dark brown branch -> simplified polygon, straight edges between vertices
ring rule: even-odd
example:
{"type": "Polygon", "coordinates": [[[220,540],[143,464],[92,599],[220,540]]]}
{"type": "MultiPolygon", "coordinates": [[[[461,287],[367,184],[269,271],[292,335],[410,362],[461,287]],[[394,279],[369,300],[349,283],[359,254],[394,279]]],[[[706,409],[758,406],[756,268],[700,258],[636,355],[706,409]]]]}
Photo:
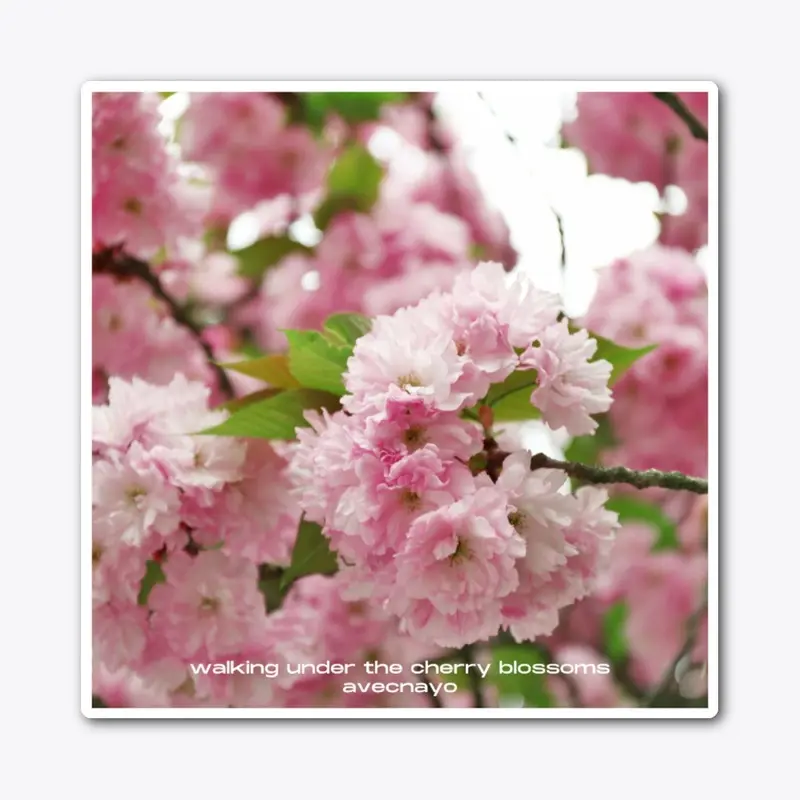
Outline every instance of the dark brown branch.
{"type": "Polygon", "coordinates": [[[708,142],[708,132],[706,127],[694,115],[676,93],[670,92],[652,92],[653,96],[668,106],[684,121],[694,138],[708,142]]]}
{"type": "Polygon", "coordinates": [[[566,268],[566,264],[567,256],[566,252],[565,235],[562,216],[551,206],[551,210],[555,218],[558,230],[560,245],[560,267],[563,273],[566,268]]]}
{"type": "Polygon", "coordinates": [[[643,471],[633,470],[622,466],[606,467],[557,460],[540,453],[531,457],[530,470],[545,468],[558,469],[579,480],[595,484],[628,484],[640,489],[657,487],[679,491],[683,490],[701,494],[708,494],[708,480],[683,474],[679,472],[664,472],[653,469],[643,471]]]}
{"type": "Polygon", "coordinates": [[[175,322],[187,330],[203,350],[210,365],[217,375],[220,387],[227,397],[232,398],[235,394],[233,387],[224,369],[215,363],[215,357],[211,347],[202,337],[202,330],[189,316],[186,312],[164,289],[159,278],[151,269],[149,264],[126,253],[119,247],[108,247],[93,254],[92,273],[107,273],[122,278],[136,278],[147,284],[155,296],[165,304],[175,322]]]}

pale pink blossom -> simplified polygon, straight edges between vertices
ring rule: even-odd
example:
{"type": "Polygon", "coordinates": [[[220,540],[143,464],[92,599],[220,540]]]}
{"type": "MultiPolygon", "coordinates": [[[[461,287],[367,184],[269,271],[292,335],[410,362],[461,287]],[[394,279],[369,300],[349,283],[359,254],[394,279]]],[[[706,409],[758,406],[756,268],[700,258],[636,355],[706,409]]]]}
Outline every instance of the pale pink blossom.
{"type": "Polygon", "coordinates": [[[397,580],[389,606],[403,616],[409,633],[444,646],[458,646],[484,637],[499,624],[501,600],[517,587],[519,581],[514,562],[525,554],[524,542],[508,521],[506,500],[503,493],[490,485],[476,488],[474,493],[417,519],[409,529],[406,544],[396,557],[397,580]]]}
{"type": "Polygon", "coordinates": [[[441,412],[429,406],[423,397],[409,399],[400,387],[395,386],[387,393],[383,410],[365,418],[365,433],[372,446],[384,453],[409,453],[427,445],[433,445],[442,459],[455,459],[465,462],[482,448],[482,436],[478,426],[467,424],[454,412],[441,412]]]}
{"type": "Polygon", "coordinates": [[[621,345],[631,347],[657,345],[655,349],[638,360],[624,373],[614,388],[614,403],[608,415],[617,445],[604,456],[637,469],[679,470],[688,474],[705,475],[707,471],[708,426],[708,294],[704,273],[694,258],[681,250],[654,246],[617,260],[601,271],[596,295],[581,324],[621,345]]]}
{"type": "Polygon", "coordinates": [[[258,579],[257,567],[251,562],[216,551],[204,551],[193,557],[183,552],[173,553],[163,566],[166,581],[153,587],[147,603],[152,612],[151,626],[155,635],[163,637],[175,654],[184,659],[214,659],[235,652],[258,635],[263,625],[265,612],[264,599],[257,587],[258,579]]]}
{"type": "Polygon", "coordinates": [[[120,282],[110,275],[99,274],[92,277],[92,363],[97,382],[93,394],[94,403],[103,402],[107,397],[109,377],[131,379],[136,377],[158,384],[169,384],[177,372],[210,385],[216,380],[201,348],[188,331],[177,324],[160,301],[156,300],[148,287],[140,282],[120,282]]]}
{"type": "Polygon", "coordinates": [[[195,531],[194,539],[209,546],[222,542],[224,551],[241,556],[257,564],[264,563],[288,565],[296,536],[301,512],[293,495],[286,471],[286,461],[277,454],[268,441],[252,440],[247,443],[246,460],[241,470],[241,475],[225,485],[213,503],[194,507],[187,515],[195,531]]]}
{"type": "Polygon", "coordinates": [[[93,524],[98,535],[103,541],[119,542],[132,546],[156,543],[158,537],[165,538],[175,531],[179,523],[180,496],[177,489],[168,479],[167,475],[138,443],[133,443],[124,457],[114,454],[107,460],[96,461],[93,467],[92,485],[93,524]]]}
{"type": "Polygon", "coordinates": [[[169,698],[166,692],[160,691],[151,684],[147,683],[139,674],[127,667],[122,667],[117,670],[110,670],[101,664],[92,670],[92,694],[101,698],[106,707],[113,708],[164,708],[170,706],[169,698]]]}
{"type": "Polygon", "coordinates": [[[607,708],[630,707],[636,704],[615,684],[611,663],[590,647],[580,644],[570,644],[558,648],[554,653],[556,662],[569,668],[568,672],[547,679],[550,689],[563,706],[573,706],[573,693],[577,695],[578,706],[584,708],[607,708]],[[571,684],[573,692],[569,691],[568,684],[571,684]]]}
{"type": "Polygon", "coordinates": [[[519,451],[506,457],[496,486],[507,494],[509,507],[509,520],[526,543],[525,563],[533,573],[540,574],[551,572],[566,565],[568,556],[578,554],[565,537],[565,530],[571,522],[575,509],[575,502],[572,496],[561,491],[566,482],[566,475],[562,471],[541,469],[531,472],[530,467],[531,454],[527,451],[519,451]]]}
{"type": "Polygon", "coordinates": [[[608,387],[612,366],[607,360],[591,360],[597,350],[597,342],[583,328],[571,333],[565,319],[544,330],[520,358],[521,366],[537,370],[537,387],[531,395],[531,402],[541,410],[544,421],[554,429],[564,427],[572,435],[590,434],[596,430],[597,424],[592,415],[606,412],[611,406],[611,392],[608,387]]]}
{"type": "Polygon", "coordinates": [[[192,93],[190,105],[181,120],[180,139],[186,160],[204,164],[210,169],[219,188],[225,195],[229,206],[228,215],[238,207],[239,211],[284,194],[300,196],[319,191],[332,158],[331,150],[316,139],[306,127],[287,124],[287,110],[276,96],[256,92],[217,93],[192,93]]]}
{"type": "Polygon", "coordinates": [[[519,588],[504,600],[502,610],[504,624],[518,641],[533,640],[551,634],[558,624],[560,610],[571,605],[595,590],[606,566],[618,526],[617,515],[603,508],[608,496],[607,491],[591,486],[579,488],[571,499],[573,508],[570,521],[563,529],[567,560],[552,572],[535,572],[537,565],[526,562],[518,564],[519,588]]]}
{"type": "MultiPolygon", "coordinates": [[[[707,143],[694,140],[686,125],[672,109],[646,91],[634,92],[583,92],[578,94],[576,119],[565,125],[562,132],[568,143],[583,150],[586,154],[593,171],[636,182],[645,181],[652,183],[660,190],[675,180],[673,165],[683,153],[696,147],[707,148],[707,143]]],[[[704,93],[678,93],[680,97],[702,121],[707,120],[708,95],[704,93]]]]}
{"type": "Polygon", "coordinates": [[[451,334],[439,315],[438,298],[434,296],[414,307],[400,310],[390,317],[375,318],[371,331],[357,341],[345,375],[345,385],[349,393],[341,402],[350,413],[360,413],[370,409],[379,410],[391,386],[399,388],[411,399],[421,397],[434,408],[444,411],[452,411],[462,408],[472,398],[467,393],[454,391],[453,386],[462,373],[459,356],[451,334]]]}
{"type": "Polygon", "coordinates": [[[204,208],[202,197],[185,186],[178,175],[174,159],[167,153],[165,140],[157,130],[159,120],[157,95],[134,92],[105,93],[101,92],[92,95],[92,241],[109,245],[124,245],[128,252],[148,259],[162,247],[175,247],[181,237],[198,236],[204,208]]]}

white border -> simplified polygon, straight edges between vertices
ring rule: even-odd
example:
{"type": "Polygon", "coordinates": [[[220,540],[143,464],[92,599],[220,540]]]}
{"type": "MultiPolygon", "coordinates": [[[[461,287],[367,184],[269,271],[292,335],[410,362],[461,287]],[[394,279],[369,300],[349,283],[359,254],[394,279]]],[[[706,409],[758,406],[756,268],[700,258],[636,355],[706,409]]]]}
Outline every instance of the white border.
{"type": "Polygon", "coordinates": [[[719,654],[718,455],[718,402],[719,250],[718,246],[719,92],[716,84],[709,81],[388,81],[88,81],[81,86],[81,425],[81,714],[90,719],[387,719],[644,719],[712,719],[719,713],[719,654]],[[98,91],[317,91],[377,89],[411,91],[510,89],[531,84],[544,90],[584,91],[642,91],[709,92],[709,173],[708,274],[709,309],[709,408],[708,651],[708,708],[670,709],[615,708],[605,709],[560,708],[556,709],[350,709],[312,708],[304,709],[266,708],[248,709],[200,708],[196,709],[92,708],[91,587],[91,511],[91,306],[91,153],[91,94],[98,91]]]}

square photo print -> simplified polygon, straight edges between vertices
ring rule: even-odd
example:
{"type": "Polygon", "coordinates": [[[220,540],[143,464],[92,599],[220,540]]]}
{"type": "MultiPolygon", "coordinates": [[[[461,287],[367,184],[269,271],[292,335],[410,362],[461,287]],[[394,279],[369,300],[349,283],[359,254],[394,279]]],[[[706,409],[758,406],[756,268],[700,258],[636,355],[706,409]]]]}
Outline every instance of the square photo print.
{"type": "Polygon", "coordinates": [[[90,718],[459,717],[714,717],[717,712],[717,87],[709,82],[97,82],[82,91],[82,391],[82,712],[90,718]]]}

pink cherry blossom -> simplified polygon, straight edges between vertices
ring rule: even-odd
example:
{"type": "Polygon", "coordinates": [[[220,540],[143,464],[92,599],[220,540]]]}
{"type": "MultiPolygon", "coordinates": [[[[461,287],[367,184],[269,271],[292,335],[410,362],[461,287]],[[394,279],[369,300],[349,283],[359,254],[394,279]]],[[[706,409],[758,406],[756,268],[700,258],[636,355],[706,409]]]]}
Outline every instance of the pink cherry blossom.
{"type": "Polygon", "coordinates": [[[277,454],[269,442],[253,440],[247,444],[246,458],[239,475],[224,486],[211,505],[198,505],[188,510],[187,518],[194,529],[196,541],[210,546],[222,542],[224,551],[241,556],[255,563],[288,564],[300,517],[299,507],[291,494],[285,460],[277,454]]]}
{"type": "Polygon", "coordinates": [[[138,443],[134,442],[123,457],[115,454],[107,460],[97,461],[93,466],[93,504],[94,526],[100,538],[106,541],[116,541],[133,546],[149,544],[152,549],[157,549],[156,539],[150,536],[166,537],[175,531],[179,523],[180,496],[176,487],[169,482],[168,477],[160,467],[138,443]]]}
{"type": "Polygon", "coordinates": [[[204,210],[201,196],[181,183],[174,161],[167,153],[166,142],[157,130],[158,117],[158,96],[131,92],[94,93],[92,103],[92,203],[93,241],[111,245],[124,244],[128,252],[148,258],[162,247],[175,247],[181,237],[191,237],[200,234],[200,224],[204,210]]]}
{"type": "Polygon", "coordinates": [[[689,474],[704,475],[707,470],[708,424],[708,352],[707,288],[704,275],[694,258],[680,250],[655,246],[614,262],[601,272],[597,293],[582,324],[624,346],[633,347],[657,345],[656,349],[635,362],[614,387],[614,404],[611,409],[610,420],[617,446],[607,454],[608,458],[638,469],[678,470],[689,474]]]}
{"type": "Polygon", "coordinates": [[[379,409],[390,387],[400,388],[411,399],[421,397],[434,408],[443,411],[454,411],[464,406],[470,399],[470,394],[453,391],[453,386],[461,374],[459,356],[450,331],[440,318],[438,300],[435,296],[412,308],[399,310],[395,315],[375,318],[372,330],[357,341],[345,378],[345,385],[350,395],[343,400],[344,407],[351,413],[359,413],[371,408],[379,409]]]}
{"type": "MultiPolygon", "coordinates": [[[[662,219],[661,243],[693,251],[707,242],[708,198],[708,143],[693,137],[685,123],[666,105],[647,92],[583,92],[578,95],[577,118],[564,126],[562,132],[568,144],[584,151],[592,171],[637,182],[646,181],[654,184],[661,193],[670,185],[681,187],[687,196],[688,206],[682,215],[665,215],[662,219]]],[[[678,93],[679,97],[700,122],[708,124],[708,95],[704,93],[678,93]]]]}
{"type": "Polygon", "coordinates": [[[606,491],[593,487],[582,487],[574,494],[572,516],[568,526],[564,528],[566,562],[554,571],[536,572],[537,563],[526,562],[519,565],[520,587],[504,600],[502,610],[504,624],[518,641],[528,639],[532,640],[551,634],[559,623],[559,611],[593,592],[605,566],[618,524],[616,514],[605,509],[604,503],[608,496],[606,491]]]}
{"type": "Polygon", "coordinates": [[[608,387],[612,365],[606,360],[592,360],[598,345],[583,328],[571,334],[566,319],[546,328],[520,358],[521,366],[537,371],[537,386],[530,399],[542,412],[543,419],[554,429],[563,427],[572,435],[590,434],[598,427],[592,415],[607,411],[611,406],[611,392],[608,387]]]}
{"type": "Polygon", "coordinates": [[[502,471],[496,486],[507,494],[510,521],[526,543],[525,563],[532,572],[539,574],[551,572],[566,564],[568,556],[577,554],[564,535],[565,528],[571,523],[574,512],[574,500],[571,495],[560,492],[566,481],[566,474],[556,470],[544,470],[530,471],[530,452],[520,451],[508,456],[503,463],[502,471]]]}
{"type": "Polygon", "coordinates": [[[103,402],[107,396],[109,376],[128,379],[137,377],[153,383],[166,384],[179,372],[193,379],[212,384],[214,377],[202,350],[187,330],[176,323],[161,302],[155,299],[147,286],[137,282],[119,282],[109,275],[94,275],[92,279],[92,365],[98,380],[93,396],[95,402],[103,402]]]}
{"type": "Polygon", "coordinates": [[[494,628],[499,620],[500,600],[516,588],[518,581],[515,562],[525,554],[524,542],[508,521],[505,495],[490,485],[476,488],[474,493],[419,518],[409,529],[406,543],[396,558],[397,580],[389,605],[405,617],[411,634],[426,631],[426,637],[438,644],[457,646],[468,634],[464,626],[479,625],[481,630],[494,628]]]}
{"type": "Polygon", "coordinates": [[[330,149],[316,140],[307,128],[287,124],[287,110],[276,96],[252,92],[218,93],[192,93],[190,106],[181,120],[180,139],[185,159],[206,165],[211,171],[229,206],[228,215],[234,210],[242,211],[258,203],[284,194],[305,195],[320,190],[331,159],[330,149]]]}
{"type": "Polygon", "coordinates": [[[264,621],[264,599],[257,587],[257,569],[251,562],[216,551],[204,551],[193,557],[183,552],[172,554],[164,566],[166,582],[153,587],[147,604],[153,613],[151,624],[154,634],[163,637],[175,654],[187,660],[207,658],[214,659],[235,652],[251,639],[257,637],[264,621]]]}
{"type": "MultiPolygon", "coordinates": [[[[441,117],[433,95],[419,93],[382,106],[378,119],[364,123],[333,112],[312,122],[303,118],[312,104],[296,93],[193,93],[173,129],[169,118],[185,96],[161,105],[156,94],[98,93],[92,101],[92,641],[93,691],[109,706],[123,708],[288,708],[473,707],[472,689],[440,696],[346,691],[347,682],[387,681],[365,668],[372,661],[401,665],[390,681],[425,681],[410,669],[418,660],[454,661],[466,645],[481,664],[515,642],[539,642],[554,663],[614,664],[614,674],[547,675],[545,684],[557,705],[609,708],[639,705],[671,673],[691,627],[697,629],[689,660],[706,667],[709,626],[703,608],[708,562],[708,501],[687,492],[614,486],[615,497],[655,504],[675,528],[676,546],[656,548],[656,527],[620,522],[607,507],[608,492],[553,469],[531,469],[532,452],[569,448],[568,437],[603,434],[599,463],[706,474],[708,459],[708,288],[704,272],[690,252],[708,241],[708,145],[694,139],[678,115],[647,93],[581,93],[576,120],[564,127],[568,145],[583,149],[591,171],[655,185],[666,208],[676,186],[687,196],[685,213],[659,213],[659,243],[616,260],[599,273],[598,289],[584,320],[567,320],[561,297],[537,285],[535,265],[520,271],[508,227],[482,186],[465,139],[441,117]],[[372,321],[344,366],[339,410],[307,410],[306,423],[287,441],[205,434],[230,416],[228,400],[265,389],[267,382],[228,370],[231,392],[217,365],[286,350],[285,328],[317,330],[336,312],[360,312],[372,321]],[[381,174],[375,195],[332,197],[331,168],[355,141],[372,153],[381,174]],[[336,573],[287,579],[299,532],[325,539],[336,573]],[[655,347],[618,376],[597,354],[600,335],[625,348],[655,347]],[[273,665],[274,675],[197,669],[215,663],[273,665]],[[294,671],[293,664],[355,664],[348,676],[294,671]],[[627,647],[625,660],[611,659],[609,612],[627,647]],[[268,239],[286,255],[250,263],[268,239]],[[497,401],[522,382],[514,404],[497,401]]],[[[482,682],[483,705],[505,705],[510,699],[490,679],[482,682]]],[[[706,94],[680,94],[695,115],[708,122],[706,94]]],[[[682,678],[675,696],[708,692],[701,673],[693,688],[682,678]]]]}

